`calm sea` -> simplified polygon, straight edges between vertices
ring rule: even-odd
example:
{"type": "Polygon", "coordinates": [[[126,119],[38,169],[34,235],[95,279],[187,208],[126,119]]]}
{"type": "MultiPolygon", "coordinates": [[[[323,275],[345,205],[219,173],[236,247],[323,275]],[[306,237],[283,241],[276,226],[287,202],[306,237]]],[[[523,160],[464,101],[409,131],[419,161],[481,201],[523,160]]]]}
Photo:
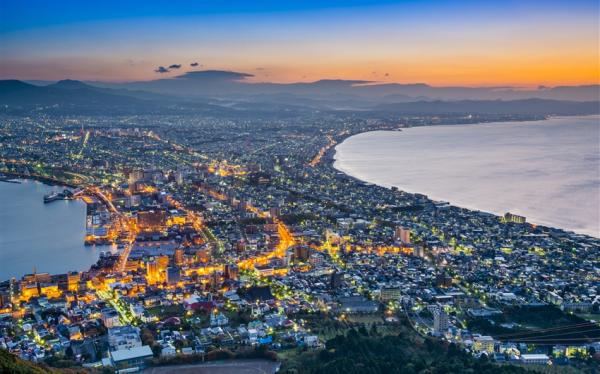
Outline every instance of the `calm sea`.
{"type": "Polygon", "coordinates": [[[48,272],[54,274],[64,273],[71,270],[87,270],[98,258],[100,248],[84,246],[86,211],[85,203],[79,200],[71,201],[57,201],[47,204],[43,204],[43,196],[54,190],[61,191],[60,187],[49,186],[33,180],[22,180],[20,184],[0,182],[0,281],[15,277],[19,278],[25,274],[33,272],[34,266],[38,272],[48,272]]]}
{"type": "Polygon", "coordinates": [[[600,116],[560,117],[541,121],[493,123],[472,125],[434,126],[410,128],[399,132],[379,131],[360,134],[349,138],[337,146],[334,165],[337,169],[362,180],[387,187],[395,186],[404,191],[427,194],[431,199],[448,201],[454,205],[500,214],[510,212],[526,216],[529,222],[551,226],[600,237],[600,116]]]}

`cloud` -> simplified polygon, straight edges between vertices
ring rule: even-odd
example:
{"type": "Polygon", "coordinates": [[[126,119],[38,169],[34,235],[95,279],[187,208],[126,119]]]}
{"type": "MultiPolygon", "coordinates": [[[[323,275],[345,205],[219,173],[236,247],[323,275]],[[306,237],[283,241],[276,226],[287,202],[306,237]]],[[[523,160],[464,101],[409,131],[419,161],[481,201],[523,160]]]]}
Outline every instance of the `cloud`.
{"type": "Polygon", "coordinates": [[[177,69],[181,68],[182,65],[180,64],[173,64],[169,66],[169,69],[177,69]]]}
{"type": "Polygon", "coordinates": [[[203,71],[192,71],[176,77],[182,79],[194,79],[212,81],[241,81],[249,77],[253,77],[253,75],[251,74],[229,71],[209,70],[203,71]]]}
{"type": "Polygon", "coordinates": [[[158,68],[154,70],[154,72],[159,73],[168,73],[169,71],[169,69],[164,67],[165,66],[159,66],[158,68]]]}
{"type": "Polygon", "coordinates": [[[199,63],[197,62],[193,62],[189,65],[192,67],[198,67],[199,65],[199,63]]]}

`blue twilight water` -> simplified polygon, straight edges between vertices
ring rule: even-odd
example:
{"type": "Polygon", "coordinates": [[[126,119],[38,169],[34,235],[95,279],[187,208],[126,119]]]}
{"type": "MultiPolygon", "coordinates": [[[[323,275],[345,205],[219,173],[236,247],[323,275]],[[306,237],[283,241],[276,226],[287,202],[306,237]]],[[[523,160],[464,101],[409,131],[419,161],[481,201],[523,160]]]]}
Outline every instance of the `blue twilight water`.
{"type": "Polygon", "coordinates": [[[40,272],[48,272],[54,274],[64,273],[71,270],[86,270],[98,260],[99,248],[84,246],[86,211],[85,203],[79,200],[69,201],[57,201],[47,204],[43,204],[43,196],[53,191],[63,191],[60,187],[47,185],[31,180],[21,180],[21,184],[0,182],[0,281],[15,277],[19,278],[25,274],[32,273],[34,267],[40,272]]]}
{"type": "Polygon", "coordinates": [[[529,222],[551,226],[600,237],[600,116],[559,117],[541,121],[496,123],[468,125],[416,127],[397,132],[379,131],[360,134],[349,138],[337,146],[334,167],[361,180],[388,187],[395,186],[404,191],[427,194],[431,199],[448,201],[454,205],[500,214],[508,211],[525,216],[529,222]]]}

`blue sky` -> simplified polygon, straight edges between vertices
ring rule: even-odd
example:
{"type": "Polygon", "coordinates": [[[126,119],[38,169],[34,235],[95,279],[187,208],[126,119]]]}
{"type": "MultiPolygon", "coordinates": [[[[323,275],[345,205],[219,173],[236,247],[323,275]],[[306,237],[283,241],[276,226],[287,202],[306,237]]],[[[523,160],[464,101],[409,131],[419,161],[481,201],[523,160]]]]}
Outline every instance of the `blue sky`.
{"type": "MultiPolygon", "coordinates": [[[[27,79],[149,80],[159,77],[155,71],[158,66],[180,64],[188,69],[191,62],[199,62],[200,68],[246,71],[263,81],[299,81],[326,78],[371,79],[405,82],[426,82],[436,84],[494,85],[499,84],[573,84],[594,83],[598,78],[598,1],[362,1],[358,0],[292,1],[160,1],[16,1],[0,0],[0,77],[27,79]]],[[[172,71],[159,76],[173,76],[181,71],[172,71]]]]}

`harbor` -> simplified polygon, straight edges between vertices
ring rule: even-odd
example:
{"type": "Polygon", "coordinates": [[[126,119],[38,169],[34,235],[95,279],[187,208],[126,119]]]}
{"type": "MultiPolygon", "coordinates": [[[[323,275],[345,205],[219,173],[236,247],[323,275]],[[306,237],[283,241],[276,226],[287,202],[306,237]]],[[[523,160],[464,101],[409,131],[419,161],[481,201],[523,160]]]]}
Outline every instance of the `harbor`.
{"type": "Polygon", "coordinates": [[[111,246],[85,246],[87,204],[80,198],[47,204],[43,203],[44,197],[57,188],[34,180],[20,179],[15,183],[0,183],[0,249],[0,262],[11,266],[0,266],[0,277],[5,280],[14,277],[19,278],[26,274],[31,273],[34,267],[40,272],[58,274],[74,270],[84,270],[95,264],[101,251],[110,251],[111,246]]]}

